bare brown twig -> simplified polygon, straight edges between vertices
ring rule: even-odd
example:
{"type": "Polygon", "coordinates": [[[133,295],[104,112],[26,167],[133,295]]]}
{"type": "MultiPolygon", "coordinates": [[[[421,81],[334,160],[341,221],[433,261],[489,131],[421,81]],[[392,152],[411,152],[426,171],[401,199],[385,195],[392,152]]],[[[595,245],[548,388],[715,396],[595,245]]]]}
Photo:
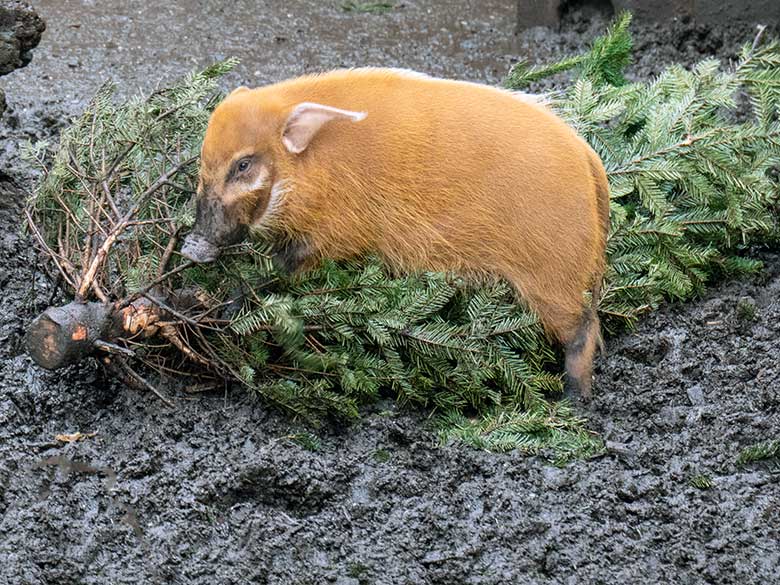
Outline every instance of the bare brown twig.
{"type": "Polygon", "coordinates": [[[188,159],[180,162],[163,174],[138,197],[134,205],[125,214],[109,233],[85,273],[77,290],[77,298],[84,299],[94,282],[96,274],[119,236],[128,226],[140,209],[152,195],[172,177],[176,175],[180,170],[198,158],[191,157],[188,159]]]}
{"type": "Polygon", "coordinates": [[[138,384],[155,394],[156,396],[168,406],[172,408],[174,407],[173,402],[168,398],[158,389],[129,366],[123,358],[117,357],[115,361],[118,363],[120,368],[133,380],[138,384]]]}
{"type": "Polygon", "coordinates": [[[192,267],[195,263],[191,261],[186,261],[175,268],[161,275],[138,291],[130,295],[121,301],[118,302],[117,307],[121,309],[127,306],[172,276],[188,268],[192,267]]]}
{"type": "Polygon", "coordinates": [[[193,361],[210,368],[212,366],[211,362],[197,352],[188,344],[182,339],[177,330],[177,328],[171,325],[165,325],[160,328],[160,334],[178,349],[184,356],[193,361]]]}
{"type": "Polygon", "coordinates": [[[24,211],[28,225],[32,232],[34,237],[43,250],[52,260],[65,281],[74,289],[76,289],[76,285],[70,274],[64,269],[62,262],[65,259],[51,249],[45,241],[32,218],[28,209],[24,209],[24,211]]]}
{"type": "Polygon", "coordinates": [[[157,279],[164,275],[165,271],[175,248],[178,242],[178,239],[180,228],[176,228],[172,220],[170,222],[171,226],[174,230],[162,255],[157,272],[157,279]]]}

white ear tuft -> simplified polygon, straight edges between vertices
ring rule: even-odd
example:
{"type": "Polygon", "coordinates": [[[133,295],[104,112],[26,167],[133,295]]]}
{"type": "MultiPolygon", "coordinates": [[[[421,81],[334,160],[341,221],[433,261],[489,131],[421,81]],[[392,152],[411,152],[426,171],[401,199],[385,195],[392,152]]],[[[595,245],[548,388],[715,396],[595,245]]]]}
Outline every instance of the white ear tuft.
{"type": "Polygon", "coordinates": [[[303,152],[320,129],[329,121],[341,119],[356,122],[363,120],[368,115],[364,112],[359,112],[340,109],[320,104],[308,102],[303,102],[296,106],[287,119],[282,135],[282,141],[288,151],[297,154],[303,152]]]}

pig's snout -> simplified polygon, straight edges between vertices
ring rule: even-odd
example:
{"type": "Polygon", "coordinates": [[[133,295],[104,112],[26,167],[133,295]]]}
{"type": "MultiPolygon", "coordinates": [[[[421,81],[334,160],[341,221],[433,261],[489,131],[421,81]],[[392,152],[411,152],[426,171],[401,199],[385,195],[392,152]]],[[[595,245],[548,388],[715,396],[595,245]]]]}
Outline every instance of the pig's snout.
{"type": "Polygon", "coordinates": [[[215,261],[218,257],[220,252],[220,248],[203,237],[197,234],[189,234],[185,239],[181,252],[185,257],[197,263],[207,263],[215,261]]]}

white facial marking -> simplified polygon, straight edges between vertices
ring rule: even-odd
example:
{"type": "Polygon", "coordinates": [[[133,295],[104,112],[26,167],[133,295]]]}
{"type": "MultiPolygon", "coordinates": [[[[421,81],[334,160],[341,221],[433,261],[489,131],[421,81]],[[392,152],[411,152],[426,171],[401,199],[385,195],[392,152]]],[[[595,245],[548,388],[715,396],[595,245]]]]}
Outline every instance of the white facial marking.
{"type": "Polygon", "coordinates": [[[253,227],[262,227],[266,226],[276,213],[280,205],[281,200],[285,194],[291,190],[290,182],[284,179],[279,179],[272,185],[270,197],[266,208],[261,217],[253,223],[253,227]]]}
{"type": "Polygon", "coordinates": [[[270,176],[269,170],[264,167],[260,172],[252,185],[249,186],[248,191],[255,191],[260,190],[266,187],[268,183],[270,176]]]}
{"type": "Polygon", "coordinates": [[[266,167],[262,167],[254,181],[251,185],[243,186],[245,185],[239,183],[236,187],[229,190],[229,194],[225,198],[225,203],[228,205],[252,192],[261,190],[267,187],[270,177],[270,170],[266,167]]]}
{"type": "Polygon", "coordinates": [[[235,188],[229,190],[229,194],[225,198],[225,204],[229,205],[240,199],[245,195],[254,191],[259,191],[266,188],[268,185],[268,181],[272,173],[264,166],[257,175],[254,181],[251,185],[244,186],[240,184],[235,188]]]}

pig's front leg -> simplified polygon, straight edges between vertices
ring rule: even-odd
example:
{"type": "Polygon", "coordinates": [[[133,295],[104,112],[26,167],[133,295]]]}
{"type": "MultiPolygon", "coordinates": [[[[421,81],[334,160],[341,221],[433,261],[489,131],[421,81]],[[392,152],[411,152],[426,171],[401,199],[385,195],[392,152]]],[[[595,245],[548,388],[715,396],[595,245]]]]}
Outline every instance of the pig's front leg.
{"type": "MultiPolygon", "coordinates": [[[[294,272],[303,266],[312,257],[310,246],[302,241],[287,241],[282,243],[275,244],[272,248],[272,260],[276,269],[288,274],[294,272]]],[[[229,305],[222,311],[222,318],[232,319],[248,307],[247,300],[252,296],[248,289],[249,285],[245,283],[231,291],[229,305]]],[[[274,282],[276,278],[272,278],[267,281],[253,286],[254,292],[265,291],[267,286],[274,282]]]]}
{"type": "Polygon", "coordinates": [[[275,267],[282,272],[290,274],[295,272],[302,268],[307,262],[311,260],[313,255],[311,246],[305,240],[286,240],[274,245],[272,252],[272,257],[275,267]]]}
{"type": "MultiPolygon", "coordinates": [[[[310,245],[305,242],[298,240],[290,240],[273,245],[272,250],[272,260],[276,269],[287,274],[293,273],[304,266],[308,260],[313,258],[310,245]]],[[[241,313],[247,306],[247,301],[250,297],[250,291],[246,289],[247,284],[242,284],[231,292],[231,301],[222,313],[222,318],[231,319],[241,313]]],[[[275,281],[272,277],[269,281],[254,286],[255,291],[263,291],[268,284],[275,281]]]]}

